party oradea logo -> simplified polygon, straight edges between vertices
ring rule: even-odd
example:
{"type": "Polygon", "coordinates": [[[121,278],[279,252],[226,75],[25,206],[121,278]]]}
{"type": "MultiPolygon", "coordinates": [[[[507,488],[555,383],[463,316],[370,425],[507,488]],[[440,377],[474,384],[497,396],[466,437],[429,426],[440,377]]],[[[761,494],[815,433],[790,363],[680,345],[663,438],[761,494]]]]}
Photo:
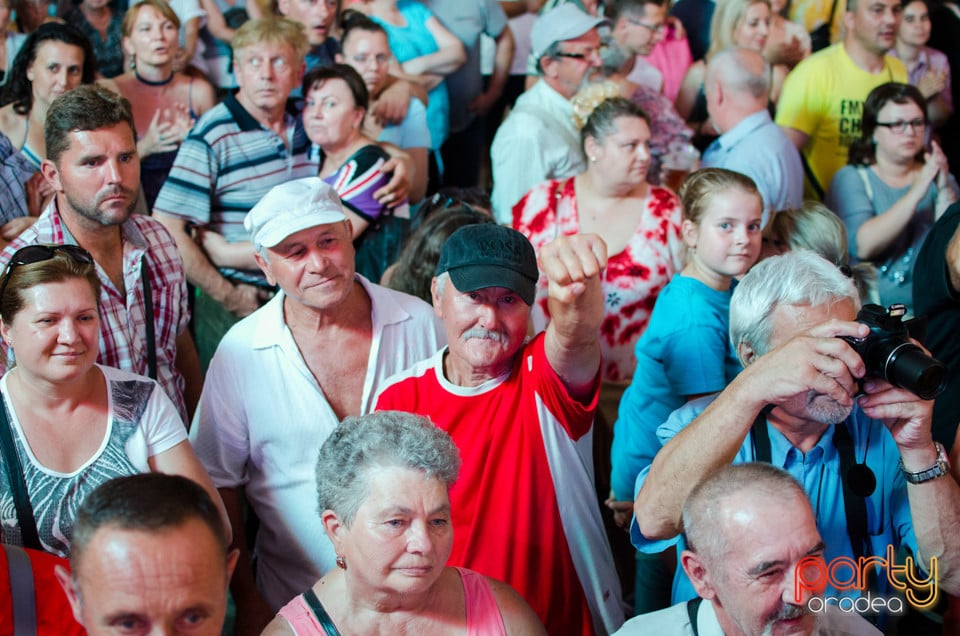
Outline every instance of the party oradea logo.
{"type": "Polygon", "coordinates": [[[796,565],[794,581],[794,595],[796,604],[804,606],[813,613],[824,613],[831,604],[845,612],[855,612],[859,614],[875,614],[886,613],[898,615],[904,614],[907,604],[919,610],[927,610],[936,605],[939,599],[938,571],[938,561],[936,557],[930,558],[929,573],[925,579],[911,556],[906,557],[903,564],[896,564],[894,546],[888,546],[885,557],[878,556],[862,557],[856,560],[850,557],[836,557],[828,562],[821,556],[807,556],[796,565]],[[869,589],[872,576],[875,581],[886,579],[894,593],[888,596],[882,596],[869,589]],[[838,592],[837,596],[828,596],[823,593],[828,587],[838,592]],[[839,594],[854,590],[861,592],[860,596],[839,594]]]}

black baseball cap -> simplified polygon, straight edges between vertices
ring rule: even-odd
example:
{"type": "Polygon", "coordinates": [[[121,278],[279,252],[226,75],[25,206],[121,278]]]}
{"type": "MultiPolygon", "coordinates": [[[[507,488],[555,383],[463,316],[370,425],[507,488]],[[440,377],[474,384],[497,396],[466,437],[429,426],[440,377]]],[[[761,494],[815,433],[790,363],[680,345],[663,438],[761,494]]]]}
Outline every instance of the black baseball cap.
{"type": "Polygon", "coordinates": [[[504,287],[517,293],[527,305],[533,305],[536,293],[536,284],[539,274],[535,252],[532,245],[523,234],[512,229],[494,224],[475,224],[462,227],[452,233],[443,246],[437,268],[437,275],[448,272],[457,291],[466,292],[491,287],[504,287]]]}

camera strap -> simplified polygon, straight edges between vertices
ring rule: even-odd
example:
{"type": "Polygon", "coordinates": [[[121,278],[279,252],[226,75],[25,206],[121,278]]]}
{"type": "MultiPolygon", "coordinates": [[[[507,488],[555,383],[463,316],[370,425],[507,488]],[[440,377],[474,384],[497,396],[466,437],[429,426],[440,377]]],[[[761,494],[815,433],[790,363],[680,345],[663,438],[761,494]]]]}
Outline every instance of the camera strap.
{"type": "MultiPolygon", "coordinates": [[[[847,531],[855,560],[868,554],[867,548],[868,542],[866,501],[865,497],[856,493],[851,489],[849,476],[858,464],[855,457],[853,440],[846,422],[834,424],[833,442],[838,452],[847,531]]],[[[768,406],[758,416],[752,426],[752,440],[755,460],[772,464],[772,449],[766,417],[770,410],[768,406]]]]}

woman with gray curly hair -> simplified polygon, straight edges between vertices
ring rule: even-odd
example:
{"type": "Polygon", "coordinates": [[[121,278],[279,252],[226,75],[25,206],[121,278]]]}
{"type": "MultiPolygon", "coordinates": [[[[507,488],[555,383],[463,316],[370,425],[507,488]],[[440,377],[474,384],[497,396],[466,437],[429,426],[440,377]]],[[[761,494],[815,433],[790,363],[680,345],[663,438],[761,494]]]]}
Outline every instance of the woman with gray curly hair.
{"type": "Polygon", "coordinates": [[[437,428],[426,418],[408,413],[385,411],[345,419],[324,443],[319,454],[316,473],[321,521],[337,553],[337,568],[326,574],[311,588],[287,604],[262,634],[335,635],[343,633],[546,634],[541,624],[526,602],[508,585],[462,568],[446,567],[453,543],[449,490],[459,474],[460,454],[448,434],[437,428]]]}

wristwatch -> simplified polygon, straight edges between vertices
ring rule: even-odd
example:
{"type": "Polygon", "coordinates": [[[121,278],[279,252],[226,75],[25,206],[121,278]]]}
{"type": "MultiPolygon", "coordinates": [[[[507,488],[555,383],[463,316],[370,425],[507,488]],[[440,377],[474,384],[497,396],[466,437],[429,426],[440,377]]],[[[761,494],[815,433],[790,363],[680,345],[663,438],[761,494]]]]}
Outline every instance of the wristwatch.
{"type": "Polygon", "coordinates": [[[907,482],[914,484],[920,484],[949,474],[950,468],[949,460],[944,446],[939,442],[935,442],[935,446],[938,454],[936,463],[929,468],[918,472],[910,472],[906,470],[901,457],[900,461],[900,468],[907,482]]]}

